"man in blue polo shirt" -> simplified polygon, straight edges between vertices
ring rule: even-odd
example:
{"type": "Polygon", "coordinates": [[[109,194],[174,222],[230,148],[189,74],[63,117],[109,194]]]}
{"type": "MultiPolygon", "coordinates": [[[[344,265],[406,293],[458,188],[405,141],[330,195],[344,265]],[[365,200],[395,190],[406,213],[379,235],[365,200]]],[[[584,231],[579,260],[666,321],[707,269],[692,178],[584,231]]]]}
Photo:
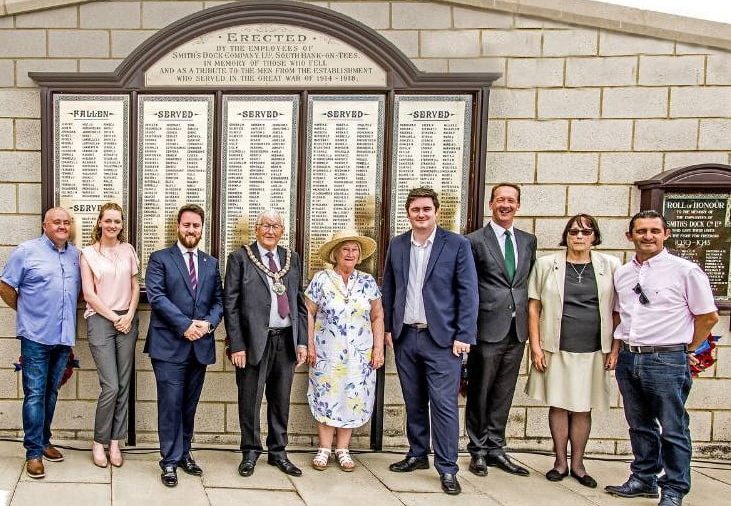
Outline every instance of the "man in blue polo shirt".
{"type": "Polygon", "coordinates": [[[45,213],[43,224],[43,236],[21,243],[11,254],[0,278],[0,296],[9,306],[17,311],[16,333],[21,342],[22,376],[24,394],[23,409],[24,445],[26,449],[26,472],[32,478],[43,478],[45,474],[42,458],[51,461],[63,461],[63,455],[50,444],[50,428],[55,408],[58,390],[75,338],[77,301],[80,290],[79,257],[77,248],[68,242],[71,225],[70,214],[64,209],[56,206],[45,213]]]}

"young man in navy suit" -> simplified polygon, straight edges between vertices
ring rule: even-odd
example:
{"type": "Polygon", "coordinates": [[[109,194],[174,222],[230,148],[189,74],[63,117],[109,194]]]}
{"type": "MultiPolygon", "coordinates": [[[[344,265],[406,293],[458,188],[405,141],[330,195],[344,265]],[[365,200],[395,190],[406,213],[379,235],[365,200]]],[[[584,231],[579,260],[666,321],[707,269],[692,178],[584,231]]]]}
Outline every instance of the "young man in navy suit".
{"type": "Polygon", "coordinates": [[[478,304],[476,271],[469,240],[437,226],[439,202],[436,192],[428,188],[417,188],[410,191],[406,200],[406,209],[412,229],[391,240],[386,259],[382,292],[385,317],[386,343],[393,347],[407,412],[407,435],[410,447],[405,459],[391,465],[390,470],[398,473],[429,468],[428,456],[430,437],[434,446],[434,465],[439,473],[443,492],[452,495],[460,494],[461,488],[456,478],[459,429],[457,400],[461,373],[462,354],[468,352],[476,337],[478,304]]]}
{"type": "Polygon", "coordinates": [[[200,476],[203,472],[190,455],[195,415],[203,384],[207,365],[215,362],[214,330],[223,317],[222,285],[217,259],[197,249],[203,232],[204,210],[199,206],[190,204],[181,207],[178,213],[178,241],[170,247],[153,253],[149,260],[145,281],[148,300],[152,310],[150,324],[144,351],[150,355],[157,385],[158,429],[161,457],[162,483],[170,488],[178,485],[176,470],[179,466],[188,474],[200,476]]]}

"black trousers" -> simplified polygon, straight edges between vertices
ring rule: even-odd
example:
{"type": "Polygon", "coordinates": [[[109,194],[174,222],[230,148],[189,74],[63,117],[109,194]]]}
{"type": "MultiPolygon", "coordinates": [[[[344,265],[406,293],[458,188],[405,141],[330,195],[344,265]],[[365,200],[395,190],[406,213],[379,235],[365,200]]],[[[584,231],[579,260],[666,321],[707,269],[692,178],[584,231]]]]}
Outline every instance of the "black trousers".
{"type": "Polygon", "coordinates": [[[241,449],[244,453],[254,451],[260,454],[263,450],[260,434],[260,417],[262,398],[266,393],[268,431],[266,442],[268,453],[277,456],[284,456],[288,441],[287,434],[291,389],[296,361],[296,357],[292,342],[291,328],[284,330],[270,330],[262,359],[257,365],[247,364],[245,368],[236,368],[236,378],[238,390],[238,406],[241,435],[241,449]]]}
{"type": "Polygon", "coordinates": [[[493,456],[503,453],[505,444],[505,431],[525,346],[524,342],[518,342],[514,319],[509,332],[503,340],[495,343],[480,341],[471,348],[468,359],[468,380],[466,414],[466,427],[469,438],[467,449],[474,456],[493,456]]]}

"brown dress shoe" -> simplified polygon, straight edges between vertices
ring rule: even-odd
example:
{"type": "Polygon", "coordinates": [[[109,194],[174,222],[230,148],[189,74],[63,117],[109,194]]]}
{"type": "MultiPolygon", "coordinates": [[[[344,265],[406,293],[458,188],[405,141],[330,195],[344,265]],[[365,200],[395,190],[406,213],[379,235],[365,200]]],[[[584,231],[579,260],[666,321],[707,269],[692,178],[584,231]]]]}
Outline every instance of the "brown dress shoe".
{"type": "Polygon", "coordinates": [[[43,449],[43,457],[47,460],[53,462],[59,462],[64,460],[62,453],[52,445],[50,445],[43,449]]]}
{"type": "Polygon", "coordinates": [[[26,471],[29,477],[32,478],[37,479],[45,477],[44,466],[41,458],[37,458],[33,459],[28,459],[26,462],[26,471]]]}

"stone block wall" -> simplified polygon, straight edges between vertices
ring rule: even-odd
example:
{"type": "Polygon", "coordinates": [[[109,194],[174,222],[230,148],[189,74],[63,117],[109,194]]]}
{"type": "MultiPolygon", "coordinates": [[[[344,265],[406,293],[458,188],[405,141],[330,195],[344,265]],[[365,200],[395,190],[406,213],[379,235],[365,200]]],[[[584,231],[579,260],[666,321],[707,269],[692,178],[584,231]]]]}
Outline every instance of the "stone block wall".
{"type": "MultiPolygon", "coordinates": [[[[731,163],[731,52],[689,43],[618,32],[586,25],[580,26],[503,10],[472,8],[440,2],[333,1],[312,3],[346,14],[376,30],[406,54],[420,70],[435,72],[501,72],[490,96],[486,192],[496,182],[507,180],[522,184],[523,196],[518,225],[537,234],[541,253],[555,250],[567,216],[584,211],[597,215],[605,241],[601,248],[627,260],[629,244],[623,234],[629,217],[639,209],[639,192],[632,183],[669,169],[700,163],[731,163]]],[[[223,2],[183,1],[117,1],[80,3],[50,0],[46,4],[67,6],[0,16],[0,266],[15,245],[40,233],[40,94],[27,73],[35,71],[111,71],[141,42],[172,21],[223,2]]],[[[714,330],[724,336],[718,351],[718,363],[695,382],[689,402],[695,446],[701,455],[728,456],[731,451],[731,339],[727,314],[714,330]]],[[[217,334],[218,363],[209,368],[198,417],[197,441],[238,443],[238,427],[235,381],[232,368],[223,355],[223,328],[217,334]]],[[[55,423],[56,435],[91,439],[98,384],[82,318],[75,352],[82,366],[62,389],[55,423]]],[[[20,435],[22,384],[12,365],[19,353],[13,310],[0,306],[0,435],[20,435]]],[[[545,409],[522,394],[528,365],[525,359],[508,426],[509,446],[551,450],[545,409]]],[[[628,450],[626,425],[615,384],[611,411],[595,414],[590,451],[625,454],[628,450]]],[[[156,440],[155,386],[150,364],[139,341],[137,357],[137,427],[139,442],[156,440]]],[[[405,445],[402,397],[392,358],[389,352],[385,388],[385,445],[405,445]]],[[[290,431],[294,445],[316,445],[315,426],[306,403],[307,373],[298,372],[293,390],[290,431]]],[[[354,446],[368,446],[370,426],[357,430],[354,446]]],[[[150,311],[141,308],[141,337],[145,335],[150,311]]]]}

